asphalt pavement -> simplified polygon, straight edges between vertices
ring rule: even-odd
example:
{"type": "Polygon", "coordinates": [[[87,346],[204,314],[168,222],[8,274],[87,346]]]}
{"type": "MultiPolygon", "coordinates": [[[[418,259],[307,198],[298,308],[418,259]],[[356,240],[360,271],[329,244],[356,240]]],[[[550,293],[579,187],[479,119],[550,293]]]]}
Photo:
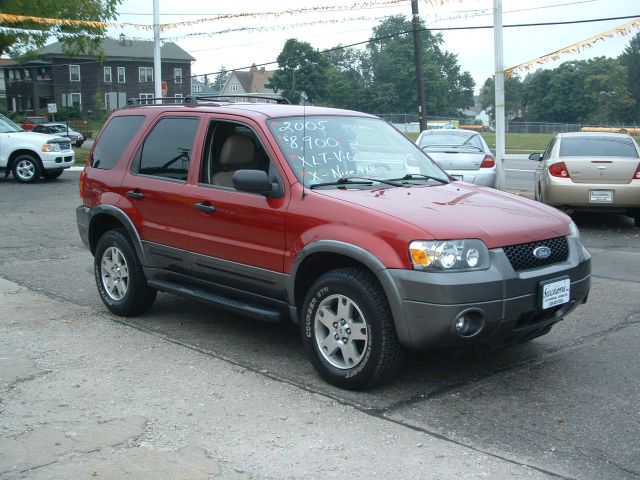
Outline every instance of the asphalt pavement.
{"type": "Polygon", "coordinates": [[[636,353],[640,332],[640,232],[626,216],[586,215],[574,217],[593,256],[593,286],[589,301],[542,338],[520,347],[495,352],[453,353],[414,353],[395,382],[371,392],[346,392],[323,383],[307,362],[295,326],[258,323],[163,293],[151,311],[141,317],[126,319],[111,315],[98,299],[92,274],[92,258],[79,240],[73,211],[78,203],[77,172],[67,172],[57,181],[25,186],[10,179],[0,179],[0,395],[0,478],[325,478],[557,478],[614,479],[640,477],[640,385],[640,358],[636,353]]]}

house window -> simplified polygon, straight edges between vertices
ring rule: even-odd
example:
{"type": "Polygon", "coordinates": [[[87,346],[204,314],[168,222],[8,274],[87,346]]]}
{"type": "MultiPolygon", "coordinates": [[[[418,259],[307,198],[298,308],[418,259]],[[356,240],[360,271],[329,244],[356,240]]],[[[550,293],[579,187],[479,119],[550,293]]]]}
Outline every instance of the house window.
{"type": "MultiPolygon", "coordinates": [[[[150,93],[140,93],[139,96],[140,99],[150,99],[154,98],[154,94],[150,93]]],[[[151,104],[154,102],[150,100],[146,100],[148,101],[141,101],[140,104],[151,104]]]]}
{"type": "Polygon", "coordinates": [[[118,83],[125,83],[125,67],[117,67],[118,83]]]}
{"type": "Polygon", "coordinates": [[[202,90],[202,86],[200,85],[195,85],[195,83],[192,87],[193,92],[201,92],[202,90]]]}
{"type": "Polygon", "coordinates": [[[175,98],[183,98],[183,95],[179,93],[176,93],[175,96],[175,98]]]}
{"type": "Polygon", "coordinates": [[[174,68],[174,81],[177,85],[177,83],[182,83],[182,68],[174,68]]]}
{"type": "Polygon", "coordinates": [[[107,83],[111,83],[112,81],[112,72],[111,67],[104,67],[104,82],[107,83]]]}
{"type": "Polygon", "coordinates": [[[70,105],[71,107],[75,107],[77,106],[82,111],[81,94],[79,93],[71,93],[70,96],[70,105]]]}
{"type": "Polygon", "coordinates": [[[151,67],[139,67],[139,83],[153,82],[153,68],[151,67]]]}
{"type": "Polygon", "coordinates": [[[69,69],[70,81],[80,81],[80,66],[78,65],[69,65],[69,69]]]}
{"type": "Polygon", "coordinates": [[[8,79],[9,81],[13,81],[15,77],[14,76],[14,71],[10,69],[8,71],[8,79]]]}
{"type": "Polygon", "coordinates": [[[29,69],[25,69],[24,72],[24,76],[25,80],[30,80],[31,78],[30,71],[29,69]]]}
{"type": "Polygon", "coordinates": [[[230,87],[230,91],[233,92],[237,92],[239,91],[238,84],[231,84],[230,87]]]}

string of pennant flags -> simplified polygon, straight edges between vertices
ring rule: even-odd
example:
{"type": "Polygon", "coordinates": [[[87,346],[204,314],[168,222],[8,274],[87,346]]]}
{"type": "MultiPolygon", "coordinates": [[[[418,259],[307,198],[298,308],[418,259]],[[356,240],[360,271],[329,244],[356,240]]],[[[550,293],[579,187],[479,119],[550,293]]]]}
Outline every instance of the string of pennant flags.
{"type": "MultiPolygon", "coordinates": [[[[364,0],[345,5],[329,5],[304,7],[279,11],[248,12],[224,14],[200,19],[169,23],[164,23],[159,25],[161,31],[177,28],[187,27],[224,20],[269,17],[277,17],[295,14],[337,11],[343,11],[370,7],[391,6],[408,2],[408,0],[364,0]]],[[[12,14],[8,13],[0,13],[0,23],[13,25],[28,22],[43,25],[82,26],[94,28],[129,27],[140,30],[153,30],[153,25],[147,24],[116,22],[109,22],[52,18],[12,14]]],[[[432,6],[439,6],[451,3],[460,3],[464,0],[421,0],[432,6]]]]}
{"type": "Polygon", "coordinates": [[[515,66],[505,69],[505,77],[508,78],[515,72],[522,71],[528,71],[537,66],[560,59],[562,55],[578,53],[585,50],[593,47],[596,43],[610,39],[619,36],[625,36],[640,28],[640,18],[637,18],[621,25],[581,41],[546,54],[515,66]]]}

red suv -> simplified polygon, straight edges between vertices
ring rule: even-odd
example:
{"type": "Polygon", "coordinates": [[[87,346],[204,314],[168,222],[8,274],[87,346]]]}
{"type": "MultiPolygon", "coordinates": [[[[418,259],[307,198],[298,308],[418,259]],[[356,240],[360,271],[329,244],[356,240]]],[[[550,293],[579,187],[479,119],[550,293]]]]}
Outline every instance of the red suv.
{"type": "Polygon", "coordinates": [[[390,378],[398,370],[405,348],[446,348],[524,342],[544,334],[586,299],[590,288],[590,258],[571,219],[556,209],[520,197],[452,179],[405,136],[377,117],[351,111],[277,104],[233,103],[191,99],[185,105],[132,106],[113,113],[97,138],[79,182],[83,205],[76,210],[80,235],[93,254],[96,284],[104,304],[115,314],[130,316],[149,310],[158,290],[204,301],[227,310],[270,322],[291,321],[299,324],[309,358],[321,376],[337,386],[354,389],[371,387],[390,378]]]}
{"type": "Polygon", "coordinates": [[[33,116],[31,117],[27,117],[24,121],[20,126],[23,130],[28,131],[32,131],[36,125],[48,123],[49,119],[43,116],[33,116]]]}

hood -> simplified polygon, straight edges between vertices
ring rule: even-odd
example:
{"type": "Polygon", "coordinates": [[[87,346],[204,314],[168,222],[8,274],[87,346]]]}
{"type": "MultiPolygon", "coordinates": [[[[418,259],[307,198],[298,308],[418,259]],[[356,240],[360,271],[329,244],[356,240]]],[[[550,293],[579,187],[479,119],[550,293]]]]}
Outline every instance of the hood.
{"type": "Polygon", "coordinates": [[[28,141],[34,141],[32,140],[37,139],[45,143],[51,140],[55,140],[64,142],[68,142],[68,139],[55,135],[41,133],[29,131],[23,131],[19,132],[12,132],[8,135],[14,136],[17,138],[24,139],[28,141]]]}
{"type": "Polygon", "coordinates": [[[316,190],[317,193],[366,208],[376,210],[419,227],[426,232],[425,239],[440,239],[473,238],[480,239],[490,248],[530,242],[567,235],[570,218],[562,212],[532,200],[485,187],[480,187],[462,182],[454,182],[448,185],[428,186],[396,187],[370,190],[348,189],[316,190]]]}

